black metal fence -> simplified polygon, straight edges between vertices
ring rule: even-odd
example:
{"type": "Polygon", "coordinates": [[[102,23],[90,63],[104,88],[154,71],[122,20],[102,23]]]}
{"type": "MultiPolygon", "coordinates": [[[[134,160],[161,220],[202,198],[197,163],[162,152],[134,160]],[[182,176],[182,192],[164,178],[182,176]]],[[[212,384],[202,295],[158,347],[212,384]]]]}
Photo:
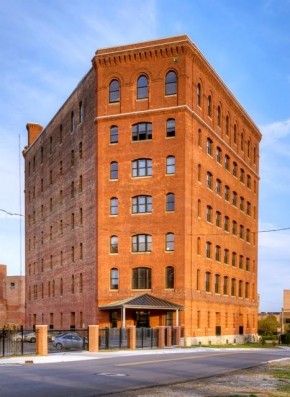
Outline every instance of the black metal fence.
{"type": "Polygon", "coordinates": [[[25,330],[22,328],[19,330],[14,330],[0,329],[0,357],[18,355],[27,355],[36,353],[36,345],[35,347],[36,337],[34,330],[25,330]]]}
{"type": "MultiPolygon", "coordinates": [[[[6,356],[36,354],[36,340],[37,336],[35,330],[20,329],[22,330],[15,331],[0,329],[0,357],[6,356]]],[[[66,330],[48,330],[48,353],[55,353],[67,350],[76,350],[80,351],[89,349],[89,340],[88,329],[70,329],[66,330]]],[[[129,349],[129,340],[128,329],[124,328],[101,328],[99,331],[99,350],[129,349]]],[[[136,328],[136,348],[142,349],[158,347],[158,334],[159,330],[156,328],[136,328]]],[[[171,345],[177,345],[177,340],[176,329],[171,327],[171,345]]],[[[170,332],[167,327],[165,335],[167,342],[170,338],[166,333],[170,332]]]]}

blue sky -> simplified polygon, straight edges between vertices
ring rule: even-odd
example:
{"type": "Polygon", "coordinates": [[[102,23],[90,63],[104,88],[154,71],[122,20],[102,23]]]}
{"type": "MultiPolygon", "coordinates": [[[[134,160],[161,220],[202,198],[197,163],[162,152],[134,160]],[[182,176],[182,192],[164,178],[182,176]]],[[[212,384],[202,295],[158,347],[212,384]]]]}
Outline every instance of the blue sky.
{"type": "Polygon", "coordinates": [[[23,163],[20,153],[27,142],[26,125],[28,121],[37,122],[45,126],[91,66],[91,59],[97,49],[182,34],[187,34],[202,52],[260,129],[263,135],[260,151],[260,200],[259,223],[259,289],[261,311],[279,311],[282,306],[283,289],[290,289],[290,215],[290,61],[290,0],[122,0],[8,0],[0,0],[0,57],[1,61],[0,98],[1,119],[0,134],[0,263],[8,265],[8,275],[24,274],[24,249],[21,241],[24,237],[24,223],[22,218],[15,214],[24,213],[23,187],[23,163]]]}

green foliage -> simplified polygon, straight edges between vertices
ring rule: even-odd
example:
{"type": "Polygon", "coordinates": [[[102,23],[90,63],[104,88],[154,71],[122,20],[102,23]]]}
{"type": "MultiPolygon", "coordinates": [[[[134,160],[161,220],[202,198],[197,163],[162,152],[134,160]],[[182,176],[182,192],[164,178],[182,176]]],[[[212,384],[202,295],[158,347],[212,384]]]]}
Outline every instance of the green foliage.
{"type": "Polygon", "coordinates": [[[265,319],[259,320],[258,325],[258,330],[259,334],[264,336],[265,337],[269,337],[273,338],[274,337],[272,336],[277,334],[277,330],[280,326],[280,324],[279,322],[274,315],[268,315],[265,319]]]}

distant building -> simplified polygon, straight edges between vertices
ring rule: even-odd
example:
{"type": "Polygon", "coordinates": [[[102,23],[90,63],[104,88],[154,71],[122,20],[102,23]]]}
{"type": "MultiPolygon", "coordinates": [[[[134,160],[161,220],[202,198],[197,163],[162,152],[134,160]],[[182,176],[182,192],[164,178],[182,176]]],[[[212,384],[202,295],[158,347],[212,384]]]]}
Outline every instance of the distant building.
{"type": "Polygon", "coordinates": [[[93,59],[93,66],[45,128],[36,123],[27,123],[28,145],[25,149],[25,177],[27,325],[46,324],[55,329],[77,328],[95,324],[112,327],[133,325],[146,327],[184,325],[186,343],[238,341],[257,332],[257,246],[260,131],[198,49],[186,35],[158,40],[98,50],[93,59]]]}
{"type": "Polygon", "coordinates": [[[4,325],[10,324],[14,324],[18,326],[25,325],[25,276],[7,276],[7,269],[6,265],[1,264],[0,267],[0,328],[4,328],[4,325]]]}
{"type": "Polygon", "coordinates": [[[285,332],[290,331],[290,290],[284,290],[283,293],[283,306],[281,315],[282,325],[282,333],[285,332]]]}

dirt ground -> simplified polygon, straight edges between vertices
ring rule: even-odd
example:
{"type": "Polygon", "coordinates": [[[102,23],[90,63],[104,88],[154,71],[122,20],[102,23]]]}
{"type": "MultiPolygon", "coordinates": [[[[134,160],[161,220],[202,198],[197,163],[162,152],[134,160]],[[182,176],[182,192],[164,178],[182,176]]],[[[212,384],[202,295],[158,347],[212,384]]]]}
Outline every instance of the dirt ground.
{"type": "Polygon", "coordinates": [[[290,373],[290,357],[289,359],[268,363],[254,368],[232,372],[232,373],[215,377],[178,384],[167,386],[144,389],[109,395],[111,397],[190,397],[281,397],[290,397],[290,379],[283,379],[275,377],[274,373],[286,371],[290,373]]]}

